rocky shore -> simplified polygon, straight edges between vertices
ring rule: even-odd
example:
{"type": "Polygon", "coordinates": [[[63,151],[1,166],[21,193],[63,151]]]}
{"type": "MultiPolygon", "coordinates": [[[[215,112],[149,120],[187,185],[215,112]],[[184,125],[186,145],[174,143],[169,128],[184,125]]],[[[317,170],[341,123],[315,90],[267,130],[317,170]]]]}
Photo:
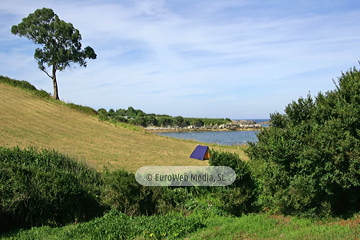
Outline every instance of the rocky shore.
{"type": "Polygon", "coordinates": [[[261,124],[256,124],[256,122],[255,121],[247,120],[241,120],[237,121],[233,121],[225,124],[219,125],[215,124],[215,125],[200,126],[192,125],[184,127],[176,126],[171,126],[159,127],[149,126],[145,128],[147,131],[154,132],[180,132],[201,131],[258,131],[262,129],[263,128],[261,124]]]}

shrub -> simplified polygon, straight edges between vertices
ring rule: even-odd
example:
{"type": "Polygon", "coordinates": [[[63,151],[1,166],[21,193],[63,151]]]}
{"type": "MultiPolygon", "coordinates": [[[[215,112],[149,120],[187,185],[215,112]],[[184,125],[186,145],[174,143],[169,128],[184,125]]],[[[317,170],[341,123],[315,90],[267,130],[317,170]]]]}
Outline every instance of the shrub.
{"type": "Polygon", "coordinates": [[[34,92],[35,95],[41,98],[49,98],[51,95],[47,92],[44,90],[38,90],[34,92]]]}
{"type": "Polygon", "coordinates": [[[97,172],[75,161],[68,157],[53,151],[44,150],[38,151],[34,148],[25,149],[0,147],[0,180],[1,184],[0,189],[0,224],[3,228],[3,232],[16,228],[38,226],[45,224],[55,225],[59,225],[87,220],[95,216],[99,215],[102,211],[99,201],[101,179],[97,172]]]}
{"type": "Polygon", "coordinates": [[[31,90],[37,90],[33,85],[26,81],[22,80],[22,81],[11,79],[7,77],[1,76],[0,74],[0,82],[5,83],[12,86],[24,89],[31,90]]]}
{"type": "Polygon", "coordinates": [[[65,105],[80,112],[91,115],[98,115],[98,112],[92,108],[90,107],[79,105],[71,103],[69,103],[65,105]]]}
{"type": "Polygon", "coordinates": [[[121,122],[127,123],[129,121],[127,119],[121,116],[116,116],[115,119],[116,121],[121,122]]]}
{"type": "Polygon", "coordinates": [[[136,180],[134,174],[123,170],[116,170],[111,172],[105,171],[103,175],[104,179],[104,188],[102,192],[102,199],[103,203],[109,206],[130,216],[151,215],[157,212],[157,206],[161,200],[161,187],[148,187],[140,185],[136,180]]]}
{"type": "Polygon", "coordinates": [[[236,175],[236,180],[229,186],[225,187],[221,191],[220,197],[223,203],[223,209],[228,212],[234,215],[238,216],[242,214],[256,211],[257,209],[255,205],[255,202],[257,198],[257,186],[249,164],[241,159],[236,153],[222,152],[211,150],[211,156],[208,163],[212,166],[226,166],[231,167],[235,171],[236,175]]]}
{"type": "Polygon", "coordinates": [[[178,213],[174,213],[162,216],[152,216],[130,217],[124,214],[114,210],[113,210],[101,217],[86,223],[80,224],[75,228],[67,229],[66,238],[71,239],[149,239],[177,239],[186,237],[190,233],[194,232],[199,229],[205,227],[200,218],[191,216],[186,217],[178,213]]]}
{"type": "Polygon", "coordinates": [[[360,72],[355,68],[342,74],[335,89],[324,94],[319,92],[314,98],[309,95],[305,98],[300,98],[287,106],[284,115],[277,113],[269,115],[273,126],[258,133],[258,143],[249,143],[248,153],[253,162],[257,162],[259,169],[259,177],[262,188],[260,199],[265,208],[285,214],[304,214],[312,216],[337,215],[343,215],[360,210],[360,90],[360,72]]]}

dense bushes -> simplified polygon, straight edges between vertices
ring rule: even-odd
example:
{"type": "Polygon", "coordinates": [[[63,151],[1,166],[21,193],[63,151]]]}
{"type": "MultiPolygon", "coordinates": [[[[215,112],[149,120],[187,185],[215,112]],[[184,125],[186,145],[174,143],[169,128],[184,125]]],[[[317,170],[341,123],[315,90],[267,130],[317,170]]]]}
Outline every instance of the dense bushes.
{"type": "Polygon", "coordinates": [[[127,109],[119,109],[117,110],[109,109],[109,111],[103,108],[98,109],[99,116],[100,120],[112,120],[116,122],[122,122],[137,125],[144,127],[151,126],[161,127],[174,126],[185,127],[190,125],[194,125],[199,127],[206,125],[218,125],[225,124],[232,121],[228,118],[225,119],[221,118],[185,118],[181,116],[172,117],[172,116],[160,114],[156,114],[152,113],[148,114],[139,109],[135,110],[134,108],[130,107],[127,109]]]}
{"type": "Polygon", "coordinates": [[[253,162],[257,162],[259,169],[258,176],[262,186],[262,191],[260,197],[262,206],[284,214],[306,214],[311,216],[326,215],[342,215],[360,210],[360,91],[360,72],[354,68],[341,75],[335,89],[324,94],[320,93],[314,97],[309,96],[294,101],[286,107],[284,115],[277,113],[270,115],[273,127],[264,130],[258,134],[259,142],[250,144],[248,153],[253,162]]]}
{"type": "Polygon", "coordinates": [[[169,188],[161,187],[149,187],[143,186],[136,182],[134,174],[121,170],[98,172],[55,151],[43,150],[39,151],[35,148],[21,149],[17,147],[13,148],[0,147],[0,233],[14,229],[45,225],[56,226],[88,220],[94,217],[103,215],[107,210],[112,209],[130,216],[148,216],[156,214],[164,215],[176,209],[177,205],[185,204],[189,197],[186,189],[180,192],[169,188]]]}
{"type": "Polygon", "coordinates": [[[102,201],[107,205],[130,216],[151,215],[157,213],[158,207],[161,203],[162,199],[162,193],[164,189],[160,187],[148,187],[140,185],[136,180],[134,174],[123,170],[116,170],[111,172],[105,170],[104,177],[104,187],[102,193],[102,201]]]}
{"type": "Polygon", "coordinates": [[[5,83],[12,86],[24,89],[31,90],[38,90],[33,85],[26,81],[22,81],[11,79],[7,77],[3,76],[0,75],[0,81],[1,83],[5,83]]]}
{"type": "Polygon", "coordinates": [[[91,115],[98,115],[98,112],[92,108],[90,107],[80,105],[71,103],[67,103],[66,106],[76,110],[83,113],[91,115]]]}
{"type": "Polygon", "coordinates": [[[0,221],[1,231],[6,231],[10,229],[21,227],[37,226],[45,224],[55,225],[87,220],[102,213],[102,208],[99,203],[99,199],[101,182],[101,178],[98,173],[82,164],[76,162],[65,156],[53,151],[42,150],[40,152],[33,148],[24,149],[0,147],[0,216],[0,221]]]}
{"type": "Polygon", "coordinates": [[[229,186],[225,187],[225,189],[221,189],[220,197],[222,202],[222,208],[226,211],[234,215],[239,216],[244,213],[248,213],[257,211],[255,204],[257,197],[257,187],[256,182],[250,168],[250,164],[242,160],[241,160],[238,154],[229,152],[222,152],[211,150],[211,157],[209,160],[209,164],[212,166],[226,166],[230,167],[235,171],[236,175],[236,180],[229,186]]]}

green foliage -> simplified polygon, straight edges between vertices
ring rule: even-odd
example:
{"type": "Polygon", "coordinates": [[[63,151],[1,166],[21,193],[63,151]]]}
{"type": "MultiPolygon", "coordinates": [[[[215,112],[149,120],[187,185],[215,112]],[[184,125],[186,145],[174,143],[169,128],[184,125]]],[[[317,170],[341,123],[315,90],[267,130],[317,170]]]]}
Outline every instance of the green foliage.
{"type": "Polygon", "coordinates": [[[200,221],[202,220],[192,216],[185,217],[182,214],[174,213],[162,216],[140,217],[130,217],[122,213],[113,210],[101,217],[89,222],[65,227],[58,229],[52,229],[48,227],[34,228],[27,231],[20,231],[19,233],[10,235],[9,237],[15,239],[101,239],[182,239],[190,233],[191,233],[206,226],[200,221]]]}
{"type": "Polygon", "coordinates": [[[206,125],[218,125],[225,124],[231,121],[230,119],[214,118],[184,118],[180,116],[173,117],[168,115],[162,114],[146,113],[139,109],[135,109],[132,107],[128,107],[128,109],[118,109],[116,110],[110,109],[108,113],[106,109],[102,108],[98,110],[100,119],[110,121],[114,120],[119,122],[123,122],[131,124],[138,125],[143,127],[152,126],[161,127],[174,126],[178,126],[185,127],[194,124],[199,127],[206,125]]]}
{"type": "Polygon", "coordinates": [[[138,125],[145,127],[147,126],[147,118],[146,116],[142,116],[141,115],[137,116],[134,120],[135,124],[138,125]]]}
{"type": "Polygon", "coordinates": [[[37,48],[35,51],[34,57],[38,62],[39,69],[45,72],[53,81],[55,90],[53,98],[58,99],[56,79],[56,71],[62,71],[71,66],[71,63],[77,63],[81,66],[86,67],[87,65],[86,59],[96,59],[95,51],[90,47],[85,47],[82,51],[81,36],[79,30],[75,29],[71,23],[67,23],[59,18],[53,11],[52,9],[42,8],[43,9],[38,9],[21,20],[23,21],[17,25],[13,25],[10,32],[21,37],[25,37],[37,44],[43,45],[43,48],[37,48]],[[49,74],[45,67],[52,67],[51,74],[49,74]]]}
{"type": "Polygon", "coordinates": [[[118,116],[114,117],[115,121],[120,122],[126,123],[129,121],[127,119],[121,116],[118,116]]]}
{"type": "Polygon", "coordinates": [[[92,108],[90,107],[80,105],[71,103],[67,103],[66,106],[76,110],[83,113],[91,115],[98,115],[98,112],[92,108]]]}
{"type": "Polygon", "coordinates": [[[41,98],[47,99],[50,98],[50,94],[44,90],[38,90],[34,92],[35,95],[41,98]]]}
{"type": "Polygon", "coordinates": [[[228,118],[225,119],[221,118],[202,118],[201,120],[204,126],[205,125],[220,125],[225,124],[227,123],[232,121],[228,118]]]}
{"type": "Polygon", "coordinates": [[[89,168],[84,165],[74,161],[68,157],[53,151],[43,150],[38,152],[35,148],[21,149],[17,147],[13,148],[0,147],[0,180],[1,184],[0,189],[0,224],[5,232],[14,228],[22,227],[39,226],[45,224],[55,225],[87,220],[97,215],[102,212],[102,208],[99,203],[101,179],[100,175],[94,170],[89,168]]]}
{"type": "Polygon", "coordinates": [[[11,31],[12,33],[21,37],[25,37],[37,44],[45,45],[43,49],[37,48],[34,57],[38,60],[39,68],[44,71],[45,67],[44,64],[51,66],[55,66],[56,69],[61,71],[70,66],[71,62],[80,64],[80,66],[86,66],[85,58],[96,59],[96,55],[94,51],[91,47],[87,47],[83,50],[81,50],[81,37],[79,30],[75,29],[71,23],[67,23],[62,20],[54,13],[52,9],[42,8],[43,9],[38,9],[33,13],[28,15],[28,17],[22,19],[20,24],[12,26],[11,31]]]}
{"type": "Polygon", "coordinates": [[[156,117],[154,116],[147,116],[147,125],[159,126],[158,125],[158,121],[156,117]]]}
{"type": "Polygon", "coordinates": [[[259,167],[258,175],[262,188],[260,199],[263,206],[273,211],[285,214],[304,214],[312,216],[343,215],[360,210],[360,117],[360,72],[355,68],[343,74],[339,79],[335,90],[324,93],[319,93],[314,98],[309,95],[305,98],[300,98],[287,106],[284,115],[277,113],[270,115],[273,128],[265,129],[258,134],[259,141],[255,143],[249,143],[248,153],[253,162],[259,167]]]}
{"type": "Polygon", "coordinates": [[[175,125],[181,126],[184,122],[184,118],[181,116],[176,116],[178,117],[174,117],[173,122],[175,125]]]}
{"type": "Polygon", "coordinates": [[[198,118],[189,118],[191,119],[186,119],[189,121],[190,125],[194,125],[200,127],[198,126],[203,126],[204,124],[203,120],[198,118]]]}
{"type": "Polygon", "coordinates": [[[139,217],[129,217],[122,213],[111,211],[104,216],[88,222],[74,225],[70,225],[60,228],[40,227],[27,230],[22,230],[9,234],[0,236],[0,239],[26,240],[31,239],[101,239],[163,239],[220,239],[226,240],[241,239],[287,239],[292,240],[315,239],[330,239],[334,240],[351,239],[358,239],[360,229],[359,226],[343,226],[339,224],[318,222],[308,219],[262,214],[250,214],[237,218],[232,217],[210,216],[203,216],[196,213],[186,217],[180,214],[173,213],[163,216],[139,217]]]}
{"type": "Polygon", "coordinates": [[[10,85],[14,87],[22,88],[23,89],[36,91],[37,89],[33,85],[26,81],[22,81],[11,79],[7,77],[0,75],[0,82],[3,83],[10,85]]]}
{"type": "Polygon", "coordinates": [[[157,212],[157,207],[161,199],[162,188],[158,187],[148,187],[140,185],[136,180],[134,174],[127,172],[123,170],[116,170],[111,172],[105,171],[103,176],[104,178],[104,188],[102,192],[102,201],[107,205],[130,216],[151,215],[157,212]]]}
{"type": "Polygon", "coordinates": [[[170,125],[170,127],[173,123],[173,121],[172,117],[159,117],[158,120],[158,125],[164,127],[170,125]]]}
{"type": "Polygon", "coordinates": [[[222,152],[211,150],[209,162],[210,166],[226,166],[230,167],[235,171],[236,175],[236,179],[232,185],[223,188],[221,194],[221,199],[223,203],[223,209],[228,212],[234,215],[238,216],[244,213],[248,213],[252,212],[257,211],[255,204],[257,197],[257,184],[252,173],[250,166],[248,163],[240,159],[240,157],[235,153],[226,152],[222,152]]]}

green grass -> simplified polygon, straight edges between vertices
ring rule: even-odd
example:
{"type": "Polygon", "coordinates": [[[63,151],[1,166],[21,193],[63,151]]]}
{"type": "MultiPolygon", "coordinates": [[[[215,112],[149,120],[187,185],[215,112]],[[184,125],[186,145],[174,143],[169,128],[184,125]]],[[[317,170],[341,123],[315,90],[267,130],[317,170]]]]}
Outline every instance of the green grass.
{"type": "Polygon", "coordinates": [[[265,214],[253,214],[237,218],[214,216],[205,218],[195,213],[186,217],[180,214],[173,213],[164,216],[138,217],[132,218],[120,213],[115,212],[111,212],[102,217],[89,222],[75,225],[70,225],[60,228],[41,227],[28,230],[21,230],[17,232],[0,237],[0,239],[111,239],[186,239],[190,240],[201,239],[219,239],[223,240],[242,239],[333,239],[358,239],[360,232],[359,225],[354,226],[326,223],[319,223],[306,219],[298,219],[294,217],[272,216],[265,214]]]}
{"type": "Polygon", "coordinates": [[[272,216],[264,214],[252,214],[238,218],[220,217],[209,219],[206,220],[207,228],[189,236],[189,240],[202,239],[221,239],[225,240],[230,239],[299,239],[357,239],[360,232],[359,226],[353,227],[347,226],[343,226],[336,224],[321,224],[309,219],[299,219],[294,217],[272,216]]]}

